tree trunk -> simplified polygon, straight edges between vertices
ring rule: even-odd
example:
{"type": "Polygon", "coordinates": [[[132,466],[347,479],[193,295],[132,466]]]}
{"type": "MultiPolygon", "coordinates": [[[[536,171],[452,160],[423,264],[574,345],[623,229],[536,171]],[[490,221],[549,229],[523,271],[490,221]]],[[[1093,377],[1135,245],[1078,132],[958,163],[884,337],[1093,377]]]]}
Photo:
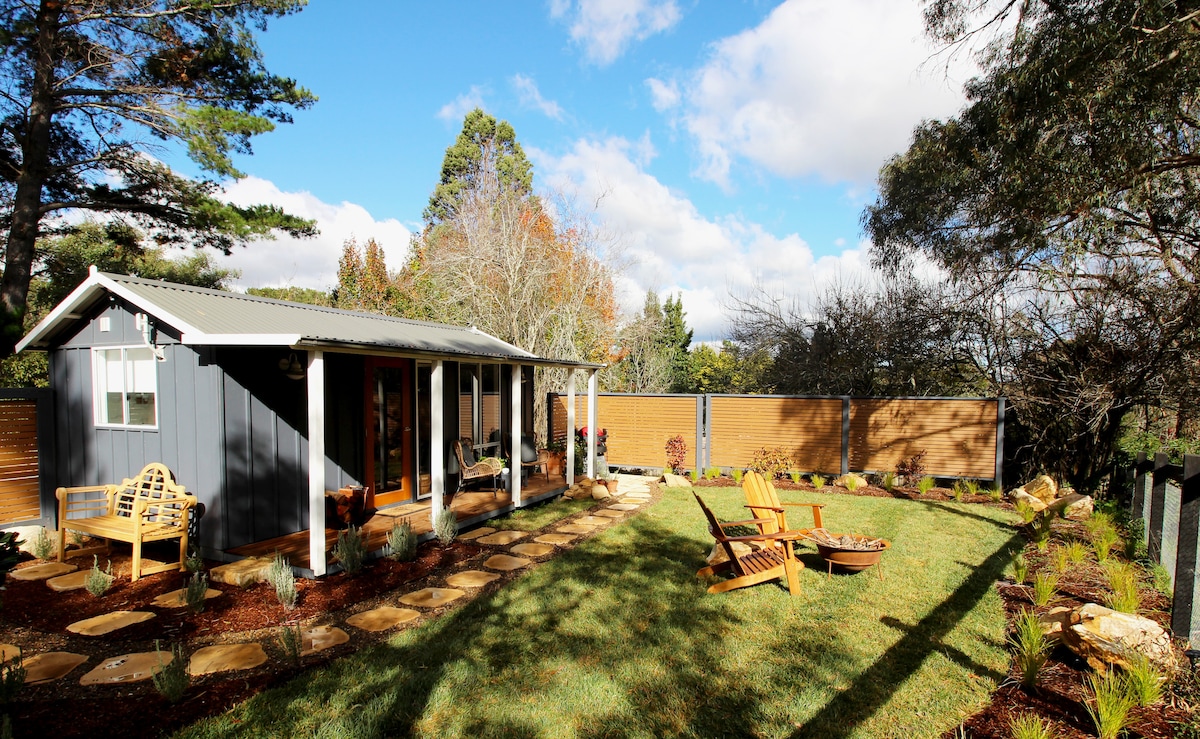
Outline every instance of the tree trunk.
{"type": "Polygon", "coordinates": [[[62,9],[59,0],[42,0],[37,17],[38,32],[32,53],[35,72],[25,127],[20,142],[22,157],[21,169],[17,178],[11,226],[6,246],[4,275],[0,281],[0,358],[9,356],[24,332],[23,324],[41,215],[42,190],[48,176],[51,140],[51,126],[54,113],[55,53],[62,9]]]}

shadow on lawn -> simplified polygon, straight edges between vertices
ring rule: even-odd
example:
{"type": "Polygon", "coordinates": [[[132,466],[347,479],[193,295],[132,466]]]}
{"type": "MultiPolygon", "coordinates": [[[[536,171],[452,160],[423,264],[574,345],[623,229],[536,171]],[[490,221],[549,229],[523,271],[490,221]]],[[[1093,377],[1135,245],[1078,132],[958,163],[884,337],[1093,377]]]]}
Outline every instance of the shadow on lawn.
{"type": "Polygon", "coordinates": [[[259,696],[231,714],[192,728],[184,736],[312,735],[369,737],[410,735],[537,736],[573,727],[579,737],[622,736],[631,729],[650,736],[688,734],[696,727],[730,727],[734,734],[761,721],[761,705],[776,692],[770,685],[747,685],[730,663],[744,657],[729,634],[745,621],[731,598],[707,598],[694,573],[705,550],[701,540],[665,527],[647,516],[636,516],[611,531],[558,556],[551,566],[542,567],[417,629],[404,632],[387,644],[369,648],[259,696]],[[524,718],[520,706],[539,706],[524,718]]]}

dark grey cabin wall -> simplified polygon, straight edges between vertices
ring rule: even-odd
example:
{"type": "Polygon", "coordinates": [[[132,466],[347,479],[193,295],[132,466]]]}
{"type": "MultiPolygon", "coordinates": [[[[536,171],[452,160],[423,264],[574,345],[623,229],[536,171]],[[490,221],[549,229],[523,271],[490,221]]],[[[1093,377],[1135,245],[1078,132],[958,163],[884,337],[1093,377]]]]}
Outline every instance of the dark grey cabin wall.
{"type": "MultiPolygon", "coordinates": [[[[119,481],[138,472],[146,463],[158,461],[167,465],[186,489],[209,507],[222,487],[220,464],[220,424],[216,401],[220,373],[204,349],[199,351],[177,344],[177,337],[164,330],[156,332],[155,340],[164,350],[165,361],[158,363],[157,386],[158,425],[156,429],[122,429],[100,428],[95,425],[92,376],[92,347],[137,346],[144,344],[141,332],[134,327],[133,313],[120,300],[95,309],[79,326],[78,331],[49,353],[51,385],[56,395],[54,429],[58,480],[64,486],[95,485],[119,481]],[[111,331],[99,331],[99,317],[111,318],[111,331]]],[[[199,525],[201,544],[211,539],[211,518],[204,516],[199,525]]]]}
{"type": "Polygon", "coordinates": [[[359,355],[337,354],[326,353],[326,482],[326,489],[335,490],[351,485],[364,485],[366,451],[365,446],[366,422],[364,416],[365,397],[363,384],[365,380],[364,358],[359,355]]]}

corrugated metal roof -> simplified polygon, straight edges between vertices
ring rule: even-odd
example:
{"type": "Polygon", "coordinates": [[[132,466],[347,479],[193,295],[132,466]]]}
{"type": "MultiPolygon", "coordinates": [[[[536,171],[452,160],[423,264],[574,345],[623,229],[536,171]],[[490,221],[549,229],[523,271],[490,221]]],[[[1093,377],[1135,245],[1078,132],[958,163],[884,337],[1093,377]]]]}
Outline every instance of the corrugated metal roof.
{"type": "Polygon", "coordinates": [[[19,346],[45,347],[70,321],[78,320],[80,311],[100,298],[105,290],[128,300],[143,311],[180,332],[183,343],[194,345],[214,344],[235,345],[284,345],[408,352],[433,355],[486,357],[585,367],[589,364],[542,358],[474,328],[409,320],[367,313],[347,311],[114,274],[95,272],[23,340],[19,346]]]}

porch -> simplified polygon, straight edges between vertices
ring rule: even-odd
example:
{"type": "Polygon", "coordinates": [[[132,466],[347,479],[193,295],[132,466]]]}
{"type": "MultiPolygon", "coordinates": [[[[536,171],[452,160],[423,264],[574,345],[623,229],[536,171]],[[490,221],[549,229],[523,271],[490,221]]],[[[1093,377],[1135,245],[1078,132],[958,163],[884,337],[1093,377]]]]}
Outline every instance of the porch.
{"type": "MultiPolygon", "coordinates": [[[[419,540],[432,538],[432,498],[420,502],[384,508],[373,513],[361,528],[366,539],[368,551],[374,552],[383,548],[393,523],[403,518],[408,518],[419,540]]],[[[454,495],[451,504],[461,530],[516,509],[510,493],[501,489],[494,496],[490,489],[465,491],[454,495]]],[[[282,536],[230,549],[226,553],[240,557],[272,557],[277,552],[283,554],[293,566],[311,574],[313,570],[310,555],[311,531],[306,529],[282,536]]],[[[569,484],[562,475],[552,475],[532,474],[521,485],[521,508],[560,495],[569,484]]],[[[325,550],[327,554],[333,550],[339,529],[325,528],[325,550]]]]}

